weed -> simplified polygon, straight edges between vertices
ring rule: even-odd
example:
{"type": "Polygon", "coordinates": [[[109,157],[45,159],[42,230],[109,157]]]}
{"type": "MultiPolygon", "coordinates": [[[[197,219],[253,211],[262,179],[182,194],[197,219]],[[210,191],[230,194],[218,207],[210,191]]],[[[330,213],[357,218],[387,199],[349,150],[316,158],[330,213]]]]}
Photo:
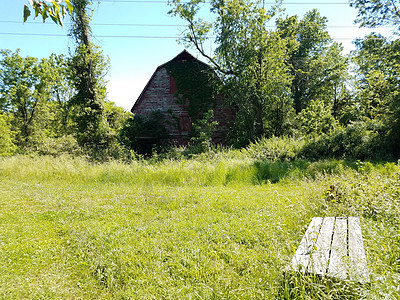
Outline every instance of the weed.
{"type": "Polygon", "coordinates": [[[201,299],[291,299],[347,299],[351,294],[355,297],[399,299],[400,239],[398,232],[400,221],[399,166],[394,164],[363,163],[334,160],[311,162],[302,160],[294,161],[264,161],[235,154],[215,154],[210,161],[205,154],[189,159],[153,161],[133,161],[129,165],[113,161],[97,165],[82,158],[14,156],[0,160],[0,253],[0,298],[18,298],[147,299],[201,299]],[[371,275],[371,288],[354,286],[350,283],[325,284],[300,277],[285,282],[284,271],[313,216],[357,215],[361,217],[364,239],[371,275]],[[325,196],[328,189],[333,191],[332,197],[325,196]]]}

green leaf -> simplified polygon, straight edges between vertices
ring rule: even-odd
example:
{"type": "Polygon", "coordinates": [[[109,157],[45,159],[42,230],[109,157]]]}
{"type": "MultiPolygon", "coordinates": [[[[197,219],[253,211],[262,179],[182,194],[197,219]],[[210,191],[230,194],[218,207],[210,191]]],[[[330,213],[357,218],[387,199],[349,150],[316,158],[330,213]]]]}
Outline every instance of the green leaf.
{"type": "Polygon", "coordinates": [[[56,16],[57,14],[58,16],[60,9],[60,5],[57,3],[53,2],[53,6],[52,9],[56,16]]]}
{"type": "Polygon", "coordinates": [[[55,24],[59,24],[59,21],[57,17],[52,14],[50,16],[53,21],[55,24]]]}
{"type": "Polygon", "coordinates": [[[57,18],[59,22],[60,25],[63,26],[63,19],[65,15],[66,11],[65,7],[63,6],[61,6],[59,12],[58,10],[57,18]]]}
{"type": "MultiPolygon", "coordinates": [[[[35,11],[35,18],[37,18],[37,17],[41,12],[41,7],[39,5],[35,5],[34,7],[35,11]]],[[[46,8],[47,7],[44,7],[44,11],[46,8]]]]}
{"type": "Polygon", "coordinates": [[[71,3],[70,4],[70,0],[65,0],[65,2],[68,8],[70,15],[72,15],[73,11],[73,7],[71,3]]]}
{"type": "Polygon", "coordinates": [[[43,24],[48,17],[47,11],[45,10],[43,10],[42,14],[43,24]]]}
{"type": "Polygon", "coordinates": [[[24,5],[24,22],[26,22],[28,18],[31,14],[30,10],[27,5],[24,5]]]}

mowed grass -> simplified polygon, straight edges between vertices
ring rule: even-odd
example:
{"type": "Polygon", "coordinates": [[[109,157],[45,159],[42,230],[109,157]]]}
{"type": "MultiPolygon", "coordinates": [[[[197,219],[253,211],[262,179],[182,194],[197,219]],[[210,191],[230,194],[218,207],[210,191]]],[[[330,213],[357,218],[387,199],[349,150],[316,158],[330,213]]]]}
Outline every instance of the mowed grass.
{"type": "Polygon", "coordinates": [[[330,215],[360,215],[373,284],[361,288],[359,295],[368,298],[399,296],[400,242],[398,227],[400,216],[396,198],[400,192],[398,166],[393,164],[378,165],[334,161],[314,162],[269,162],[240,158],[198,159],[174,161],[92,164],[83,159],[17,156],[0,160],[0,297],[4,299],[257,299],[294,298],[315,299],[316,295],[321,298],[333,299],[337,294],[334,287],[327,290],[310,291],[301,285],[291,294],[285,291],[284,269],[291,259],[312,217],[330,215]],[[330,196],[327,192],[331,185],[340,186],[341,195],[330,196]]]}

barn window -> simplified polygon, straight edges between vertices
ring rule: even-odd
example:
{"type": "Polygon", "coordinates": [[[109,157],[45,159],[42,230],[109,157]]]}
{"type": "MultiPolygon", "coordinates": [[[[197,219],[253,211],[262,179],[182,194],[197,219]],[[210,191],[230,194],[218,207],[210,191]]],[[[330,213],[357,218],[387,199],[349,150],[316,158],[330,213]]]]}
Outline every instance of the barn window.
{"type": "Polygon", "coordinates": [[[191,129],[191,120],[189,116],[181,116],[180,119],[180,125],[181,131],[190,131],[191,129]]]}
{"type": "Polygon", "coordinates": [[[177,91],[177,87],[175,79],[171,76],[169,77],[170,89],[170,94],[175,94],[177,91]]]}

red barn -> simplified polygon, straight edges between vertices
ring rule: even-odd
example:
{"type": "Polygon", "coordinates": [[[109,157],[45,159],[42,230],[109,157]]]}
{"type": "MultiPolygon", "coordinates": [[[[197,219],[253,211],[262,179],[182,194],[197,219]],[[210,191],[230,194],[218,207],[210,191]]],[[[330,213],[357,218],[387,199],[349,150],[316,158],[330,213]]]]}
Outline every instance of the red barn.
{"type": "MultiPolygon", "coordinates": [[[[235,110],[225,104],[222,97],[214,94],[212,90],[212,77],[216,78],[210,67],[206,64],[200,61],[185,50],[170,61],[159,66],[155,71],[134,105],[131,110],[132,114],[148,117],[155,111],[159,111],[163,116],[162,124],[165,128],[168,135],[168,139],[173,143],[177,145],[185,145],[189,142],[192,125],[197,120],[201,119],[204,113],[211,109],[214,111],[214,120],[218,122],[218,125],[212,136],[214,143],[225,143],[227,132],[235,117],[235,110]]],[[[142,137],[136,137],[144,139],[149,137],[142,137]]]]}

